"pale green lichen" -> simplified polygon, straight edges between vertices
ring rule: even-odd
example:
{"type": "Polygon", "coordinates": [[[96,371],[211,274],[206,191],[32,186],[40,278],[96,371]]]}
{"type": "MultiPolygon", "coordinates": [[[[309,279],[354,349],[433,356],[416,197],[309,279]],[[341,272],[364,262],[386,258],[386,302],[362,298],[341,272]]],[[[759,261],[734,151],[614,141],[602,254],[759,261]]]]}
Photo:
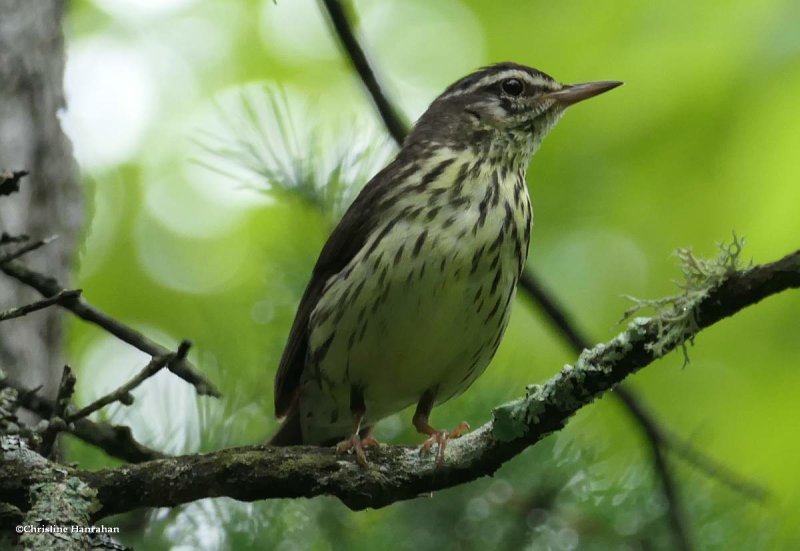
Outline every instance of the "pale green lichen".
{"type": "MultiPolygon", "coordinates": [[[[78,478],[69,476],[66,468],[52,463],[31,449],[23,438],[18,435],[0,435],[0,461],[6,462],[19,472],[32,472],[44,478],[54,478],[53,482],[32,484],[28,490],[28,500],[31,504],[30,509],[25,512],[20,524],[31,526],[73,526],[84,527],[89,526],[92,513],[98,511],[100,507],[95,490],[78,478]]],[[[88,541],[82,532],[69,530],[59,532],[49,531],[24,533],[19,539],[19,547],[23,549],[50,549],[67,550],[88,548],[88,541]]]]}
{"type": "Polygon", "coordinates": [[[18,435],[30,441],[31,433],[30,429],[20,422],[17,416],[17,411],[19,407],[19,394],[14,388],[8,387],[1,388],[5,380],[5,373],[0,368],[0,435],[18,435]]]}
{"type": "Polygon", "coordinates": [[[0,460],[6,460],[20,463],[31,469],[46,468],[48,461],[40,455],[30,449],[28,441],[20,435],[16,434],[9,434],[7,435],[0,435],[0,460]]]}
{"type": "Polygon", "coordinates": [[[528,429],[528,419],[530,415],[535,415],[535,412],[529,413],[529,408],[537,403],[531,404],[525,399],[518,399],[496,407],[493,411],[493,421],[492,430],[493,436],[496,440],[506,442],[522,437],[528,429]]]}
{"type": "Polygon", "coordinates": [[[584,350],[578,358],[574,366],[580,373],[589,370],[597,370],[608,373],[618,361],[629,353],[634,343],[639,341],[646,335],[645,326],[650,322],[650,318],[638,317],[631,322],[626,330],[607,343],[599,343],[592,348],[584,350]]]}
{"type": "Polygon", "coordinates": [[[654,313],[652,320],[656,325],[656,339],[646,346],[657,358],[662,356],[677,346],[681,346],[686,364],[689,360],[687,342],[692,345],[694,336],[698,331],[697,319],[698,305],[733,273],[742,268],[741,254],[745,239],[737,237],[734,233],[731,243],[718,243],[719,252],[716,257],[708,259],[698,258],[690,248],[683,248],[676,251],[684,281],[676,283],[681,290],[679,294],[657,299],[641,299],[628,296],[635,304],[624,313],[623,321],[644,309],[652,309],[654,313]]]}
{"type": "Polygon", "coordinates": [[[499,406],[493,410],[492,436],[499,441],[508,441],[523,437],[531,427],[537,424],[547,407],[558,411],[572,413],[594,398],[584,385],[587,376],[591,373],[609,374],[616,363],[627,355],[635,343],[641,341],[646,335],[645,327],[649,322],[649,318],[636,318],[631,322],[626,330],[609,342],[598,344],[592,348],[584,350],[573,365],[565,365],[559,373],[543,384],[529,385],[526,389],[526,396],[499,406]]]}
{"type": "MultiPolygon", "coordinates": [[[[75,477],[70,477],[60,481],[32,485],[29,491],[30,500],[32,504],[23,521],[25,525],[43,526],[90,527],[91,514],[100,508],[96,491],[81,480],[75,477]]],[[[26,549],[48,549],[59,550],[84,549],[89,547],[87,536],[79,531],[68,530],[60,533],[25,533],[20,539],[21,546],[26,549]]]]}
{"type": "Polygon", "coordinates": [[[541,416],[549,406],[561,411],[574,411],[584,403],[591,398],[581,384],[585,375],[586,370],[595,368],[585,363],[583,368],[570,365],[565,365],[561,372],[543,384],[529,385],[526,389],[526,396],[499,406],[493,410],[492,435],[494,439],[505,442],[523,437],[532,425],[539,423],[541,416]]]}

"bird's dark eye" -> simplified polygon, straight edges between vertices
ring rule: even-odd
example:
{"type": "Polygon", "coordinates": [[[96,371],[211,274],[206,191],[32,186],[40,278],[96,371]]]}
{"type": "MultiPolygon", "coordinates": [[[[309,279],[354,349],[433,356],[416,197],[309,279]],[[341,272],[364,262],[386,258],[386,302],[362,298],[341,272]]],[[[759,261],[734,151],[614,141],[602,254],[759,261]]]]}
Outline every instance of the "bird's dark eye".
{"type": "Polygon", "coordinates": [[[503,81],[501,85],[503,92],[511,96],[517,96],[521,95],[524,90],[524,85],[522,81],[518,79],[514,78],[510,78],[503,81]]]}

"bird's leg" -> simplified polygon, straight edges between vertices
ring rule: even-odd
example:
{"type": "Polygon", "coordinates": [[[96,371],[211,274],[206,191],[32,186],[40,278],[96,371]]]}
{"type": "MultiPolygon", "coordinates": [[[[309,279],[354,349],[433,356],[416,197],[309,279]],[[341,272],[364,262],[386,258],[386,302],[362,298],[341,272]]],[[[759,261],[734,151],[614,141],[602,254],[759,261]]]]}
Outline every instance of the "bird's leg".
{"type": "Polygon", "coordinates": [[[380,444],[375,438],[368,433],[370,429],[369,427],[362,430],[361,425],[363,419],[366,412],[366,407],[364,403],[363,390],[358,387],[354,386],[351,388],[350,403],[350,407],[353,418],[353,431],[351,437],[336,444],[336,454],[341,454],[345,453],[351,449],[355,450],[356,459],[359,464],[366,467],[368,463],[364,449],[370,447],[376,447],[380,444]],[[361,434],[362,432],[366,433],[362,438],[361,434]]]}
{"type": "Polygon", "coordinates": [[[438,445],[436,460],[437,467],[443,465],[444,461],[444,453],[446,446],[448,440],[460,437],[470,429],[469,424],[465,422],[461,422],[456,428],[450,431],[434,429],[428,422],[430,413],[434,403],[435,397],[435,391],[430,390],[425,392],[418,402],[416,410],[412,420],[413,425],[419,433],[428,435],[428,437],[420,449],[420,455],[428,454],[434,445],[438,445]]]}
{"type": "Polygon", "coordinates": [[[336,454],[341,455],[347,452],[351,449],[355,450],[356,459],[359,464],[365,467],[369,465],[363,448],[377,445],[377,441],[371,436],[367,436],[362,440],[359,433],[361,429],[361,422],[363,417],[363,413],[359,414],[354,413],[353,418],[353,433],[349,438],[339,442],[336,446],[336,454]]]}

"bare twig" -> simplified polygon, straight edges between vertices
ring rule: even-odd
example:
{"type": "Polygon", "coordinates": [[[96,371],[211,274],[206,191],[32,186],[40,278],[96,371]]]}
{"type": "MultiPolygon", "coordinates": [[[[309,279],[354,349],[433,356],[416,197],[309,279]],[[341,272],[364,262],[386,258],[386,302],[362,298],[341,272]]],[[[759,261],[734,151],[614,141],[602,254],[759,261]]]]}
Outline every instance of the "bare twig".
{"type": "Polygon", "coordinates": [[[519,281],[519,286],[539,307],[544,313],[546,318],[576,354],[583,350],[591,347],[587,338],[582,334],[573,320],[571,320],[566,310],[549,290],[545,289],[540,280],[529,270],[524,270],[519,281]]]}
{"type": "MultiPolygon", "coordinates": [[[[139,443],[133,438],[130,428],[126,426],[118,426],[103,422],[96,422],[83,418],[75,421],[72,425],[65,428],[68,432],[83,441],[102,450],[110,456],[118,458],[131,463],[137,463],[165,457],[163,453],[151,449],[139,443]]],[[[45,419],[50,418],[53,414],[55,408],[53,403],[36,395],[37,389],[26,389],[8,380],[0,380],[0,388],[11,388],[16,391],[18,404],[25,409],[45,419]]]]}
{"type": "Polygon", "coordinates": [[[158,373],[162,368],[167,367],[170,363],[184,360],[191,346],[190,341],[183,341],[180,345],[177,352],[165,354],[153,357],[151,361],[136,375],[132,379],[115,390],[96,400],[68,417],[68,422],[73,422],[86,417],[105,406],[118,401],[126,405],[133,404],[133,398],[130,393],[144,381],[158,373]]]}
{"type": "Polygon", "coordinates": [[[34,241],[27,244],[12,252],[0,257],[0,265],[7,263],[35,250],[36,250],[58,238],[57,234],[46,238],[34,241]]]}
{"type": "Polygon", "coordinates": [[[9,195],[18,191],[19,191],[19,183],[22,178],[28,175],[27,171],[5,171],[0,174],[0,196],[9,195]]]}
{"type": "MultiPolygon", "coordinates": [[[[59,304],[69,310],[81,319],[99,326],[121,340],[149,354],[154,357],[169,354],[169,350],[151,340],[143,334],[111,317],[107,314],[90,305],[80,297],[59,304]]],[[[8,275],[33,288],[46,297],[55,296],[64,290],[55,279],[29,269],[23,265],[15,262],[8,262],[0,265],[0,269],[8,275]]],[[[198,394],[217,397],[222,396],[216,387],[194,368],[187,359],[179,361],[170,362],[167,367],[176,375],[194,386],[198,394]]]]}
{"type": "Polygon", "coordinates": [[[326,12],[336,35],[349,59],[369,93],[387,129],[394,140],[401,145],[407,133],[407,125],[388,100],[376,78],[364,52],[355,36],[340,0],[320,0],[321,4],[326,12]]]}
{"type": "MultiPolygon", "coordinates": [[[[227,449],[205,454],[188,455],[93,472],[85,471],[50,463],[34,470],[16,454],[5,454],[0,472],[0,493],[8,504],[24,509],[30,486],[77,477],[96,491],[100,509],[93,515],[94,520],[141,507],[173,506],[204,498],[225,496],[244,501],[334,495],[352,509],[377,508],[491,475],[504,463],[560,428],[579,410],[658,357],[652,345],[659,340],[659,320],[642,318],[632,321],[626,330],[611,341],[583,352],[574,365],[567,366],[544,384],[530,386],[526,396],[494,409],[492,420],[449,445],[444,465],[438,466],[433,458],[420,457],[417,448],[384,446],[372,453],[373,468],[366,468],[337,456],[332,448],[255,446],[227,449]]],[[[693,306],[697,324],[685,338],[692,338],[703,329],[767,297],[791,288],[800,288],[800,250],[777,261],[732,273],[693,306]]],[[[664,353],[681,346],[681,339],[664,344],[664,353]]]]}
{"type": "Polygon", "coordinates": [[[56,417],[65,418],[65,412],[72,396],[73,395],[76,383],[76,378],[69,365],[64,365],[62,371],[62,375],[57,394],[54,412],[52,416],[56,417]]]}
{"type": "Polygon", "coordinates": [[[659,436],[662,441],[666,443],[666,450],[675,453],[682,459],[701,472],[725,485],[730,489],[754,501],[764,502],[770,494],[767,489],[735,472],[728,467],[705,454],[682,437],[664,430],[661,426],[662,431],[659,436]]]}
{"type": "Polygon", "coordinates": [[[29,236],[25,234],[15,235],[11,235],[3,231],[0,235],[0,245],[7,245],[7,244],[23,242],[28,240],[29,236]]]}
{"type": "Polygon", "coordinates": [[[630,393],[619,387],[617,393],[618,397],[626,407],[636,418],[649,446],[654,467],[659,476],[663,492],[669,509],[667,516],[675,542],[676,548],[686,551],[692,548],[688,525],[678,492],[678,485],[668,464],[664,452],[664,441],[659,427],[649,412],[644,409],[637,399],[630,393]]]}
{"type": "Polygon", "coordinates": [[[123,425],[115,425],[105,422],[93,422],[85,418],[77,420],[69,431],[73,435],[81,440],[102,450],[110,456],[118,458],[131,463],[138,463],[166,457],[167,455],[159,451],[151,449],[135,440],[130,427],[123,425]]]}
{"type": "Polygon", "coordinates": [[[54,444],[59,433],[66,429],[65,414],[68,405],[75,388],[76,379],[69,366],[65,365],[62,371],[62,375],[57,394],[56,400],[47,425],[42,435],[42,441],[38,451],[42,455],[46,457],[51,456],[54,444]]]}
{"type": "Polygon", "coordinates": [[[3,321],[24,316],[28,314],[48,307],[57,304],[74,299],[80,295],[82,291],[79,289],[74,290],[64,290],[53,296],[25,305],[0,312],[0,321],[3,321]]]}

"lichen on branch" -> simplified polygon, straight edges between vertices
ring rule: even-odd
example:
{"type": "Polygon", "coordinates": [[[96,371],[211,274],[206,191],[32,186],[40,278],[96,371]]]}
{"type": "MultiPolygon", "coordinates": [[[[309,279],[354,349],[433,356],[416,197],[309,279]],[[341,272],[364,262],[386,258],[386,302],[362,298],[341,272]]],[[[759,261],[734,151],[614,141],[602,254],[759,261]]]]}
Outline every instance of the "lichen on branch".
{"type": "Polygon", "coordinates": [[[625,296],[635,304],[623,313],[622,321],[627,320],[644,310],[653,310],[654,314],[649,318],[643,318],[644,321],[651,320],[657,324],[657,338],[647,346],[659,358],[679,345],[683,351],[685,365],[689,362],[687,343],[694,344],[693,339],[699,328],[697,320],[698,307],[708,295],[734,273],[742,269],[741,253],[744,245],[744,238],[740,238],[734,233],[731,243],[721,242],[717,244],[719,251],[716,257],[706,259],[698,257],[690,247],[680,248],[675,252],[684,281],[675,283],[682,291],[674,295],[656,299],[642,299],[630,296],[625,296]]]}

